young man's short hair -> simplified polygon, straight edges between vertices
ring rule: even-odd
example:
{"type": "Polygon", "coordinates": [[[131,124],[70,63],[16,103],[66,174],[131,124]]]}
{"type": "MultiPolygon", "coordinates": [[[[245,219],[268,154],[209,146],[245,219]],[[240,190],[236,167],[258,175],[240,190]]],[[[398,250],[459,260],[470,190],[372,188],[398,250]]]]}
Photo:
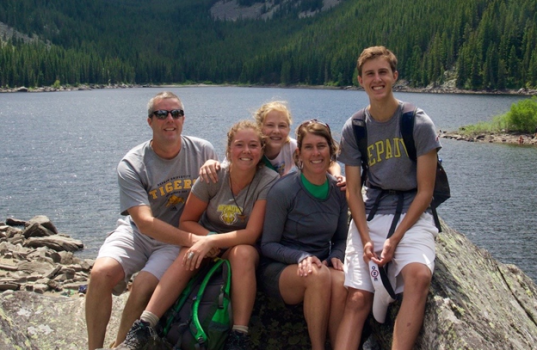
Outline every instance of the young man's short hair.
{"type": "Polygon", "coordinates": [[[362,68],[365,63],[370,60],[374,59],[378,57],[382,57],[386,59],[390,65],[393,72],[397,71],[397,59],[393,52],[383,46],[373,46],[367,48],[363,50],[359,57],[357,61],[357,65],[358,75],[362,77],[362,68]]]}

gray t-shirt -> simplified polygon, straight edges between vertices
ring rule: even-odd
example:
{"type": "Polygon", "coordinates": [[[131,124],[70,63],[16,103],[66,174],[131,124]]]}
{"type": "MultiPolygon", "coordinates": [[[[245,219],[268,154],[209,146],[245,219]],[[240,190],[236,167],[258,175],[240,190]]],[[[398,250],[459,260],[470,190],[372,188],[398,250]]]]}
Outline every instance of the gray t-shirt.
{"type": "MultiPolygon", "coordinates": [[[[407,191],[417,188],[417,169],[416,162],[412,161],[408,156],[400,130],[400,121],[402,113],[402,102],[399,102],[399,107],[391,119],[385,122],[374,121],[367,109],[365,117],[367,132],[367,143],[369,170],[367,177],[366,204],[366,212],[370,210],[379,191],[380,190],[368,187],[373,186],[384,189],[407,191]]],[[[434,149],[440,150],[441,146],[433,123],[429,116],[422,110],[418,108],[416,113],[413,133],[417,157],[427,153],[434,149]]],[[[340,144],[341,150],[338,160],[346,165],[355,166],[361,166],[361,156],[356,140],[352,125],[352,116],[344,125],[340,144]]],[[[378,214],[394,214],[397,204],[397,195],[387,195],[379,205],[378,214]]],[[[407,210],[415,196],[415,192],[406,194],[403,209],[403,213],[407,210]]]]}
{"type": "Polygon", "coordinates": [[[208,205],[200,220],[200,224],[211,232],[224,233],[245,228],[255,203],[258,200],[265,200],[267,196],[268,191],[280,176],[277,173],[266,167],[258,168],[255,176],[250,184],[233,197],[230,187],[229,168],[229,163],[222,165],[218,173],[218,182],[214,183],[213,182],[207,183],[202,181],[196,182],[192,189],[193,194],[208,205]]]}
{"type": "MultiPolygon", "coordinates": [[[[136,206],[145,205],[150,206],[153,216],[177,228],[184,205],[192,187],[198,176],[200,167],[209,159],[218,159],[213,146],[207,141],[196,137],[182,136],[181,151],[174,159],[163,159],[154,152],[148,141],[135,147],[126,154],[117,167],[120,192],[120,209],[122,215],[128,215],[127,209],[136,206]]],[[[131,219],[131,225],[135,227],[134,223],[131,219]]]]}
{"type": "Polygon", "coordinates": [[[308,256],[315,256],[322,260],[328,259],[329,264],[332,257],[338,258],[343,262],[348,228],[348,208],[344,193],[340,190],[334,177],[328,174],[329,188],[328,196],[325,200],[316,198],[307,191],[301,180],[301,172],[297,171],[281,178],[270,190],[267,199],[267,203],[261,247],[263,255],[273,260],[288,264],[295,264],[308,256]]]}

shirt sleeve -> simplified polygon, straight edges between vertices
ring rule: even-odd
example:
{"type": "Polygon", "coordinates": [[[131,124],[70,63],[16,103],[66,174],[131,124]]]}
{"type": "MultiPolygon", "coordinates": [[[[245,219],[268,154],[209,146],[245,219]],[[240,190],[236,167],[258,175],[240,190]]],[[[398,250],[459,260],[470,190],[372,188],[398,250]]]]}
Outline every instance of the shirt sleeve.
{"type": "Polygon", "coordinates": [[[122,215],[128,215],[128,209],[137,206],[145,205],[150,206],[147,190],[145,188],[139,175],[130,162],[123,158],[118,165],[117,169],[118,181],[120,193],[120,210],[122,215]]]}
{"type": "MultiPolygon", "coordinates": [[[[287,186],[282,186],[287,178],[283,178],[274,185],[268,194],[263,233],[261,243],[261,248],[263,255],[271,259],[287,264],[295,264],[304,258],[312,255],[304,251],[288,247],[281,243],[289,208],[291,205],[287,186]]],[[[294,180],[290,182],[294,185],[294,180]]]]}
{"type": "MultiPolygon", "coordinates": [[[[348,205],[345,197],[342,193],[338,193],[340,200],[340,213],[337,228],[335,233],[332,239],[332,249],[328,261],[330,263],[331,258],[338,258],[343,262],[344,260],[348,230],[348,224],[349,220],[348,213],[348,205]]],[[[341,192],[339,187],[335,186],[333,190],[341,192]]]]}
{"type": "Polygon", "coordinates": [[[415,122],[414,133],[414,137],[416,149],[416,157],[429,153],[432,149],[440,150],[441,146],[437,132],[434,124],[430,117],[422,110],[418,108],[416,113],[415,122]]]}
{"type": "Polygon", "coordinates": [[[224,173],[226,170],[222,167],[218,172],[218,180],[215,184],[211,181],[208,183],[204,181],[199,181],[199,179],[195,182],[190,192],[203,202],[207,203],[214,197],[215,197],[224,181],[224,173]]]}
{"type": "Polygon", "coordinates": [[[266,200],[270,189],[279,178],[278,174],[272,170],[267,168],[268,167],[264,167],[259,170],[261,178],[259,184],[260,189],[257,195],[256,200],[266,200]]]}
{"type": "Polygon", "coordinates": [[[353,166],[361,166],[361,156],[356,139],[353,128],[352,123],[352,117],[346,121],[343,127],[342,132],[340,143],[340,153],[338,157],[338,161],[346,165],[353,166]]]}

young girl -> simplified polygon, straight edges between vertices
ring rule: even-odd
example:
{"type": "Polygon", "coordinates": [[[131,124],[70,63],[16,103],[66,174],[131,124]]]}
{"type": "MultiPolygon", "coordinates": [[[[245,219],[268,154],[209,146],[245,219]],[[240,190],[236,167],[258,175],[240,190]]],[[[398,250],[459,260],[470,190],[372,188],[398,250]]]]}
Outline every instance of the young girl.
{"type": "Polygon", "coordinates": [[[234,325],[225,348],[234,349],[246,348],[249,319],[254,305],[256,290],[256,278],[255,273],[259,260],[259,254],[254,245],[260,237],[263,225],[267,191],[279,176],[262,164],[264,137],[255,123],[248,121],[241,121],[233,126],[228,133],[228,139],[226,155],[228,162],[220,168],[217,175],[219,181],[215,183],[198,181],[193,186],[180,219],[179,228],[200,237],[189,247],[182,247],[178,257],[163,276],[140,320],[135,321],[122,346],[127,349],[141,349],[151,337],[152,329],[165,312],[175,301],[185,287],[188,281],[199,269],[204,258],[213,256],[224,250],[222,257],[230,261],[232,269],[232,280],[231,301],[234,325]]]}
{"type": "MultiPolygon", "coordinates": [[[[274,170],[281,176],[286,175],[295,166],[293,158],[296,152],[297,146],[297,141],[289,136],[292,119],[291,114],[284,101],[273,101],[264,104],[255,112],[254,117],[257,124],[266,138],[265,151],[263,161],[266,166],[274,170]]],[[[215,174],[220,167],[220,163],[215,160],[208,160],[200,169],[200,180],[217,182],[218,180],[215,174]]],[[[330,165],[329,171],[338,181],[338,185],[343,191],[345,188],[345,179],[341,174],[341,169],[337,161],[330,165]]]]}

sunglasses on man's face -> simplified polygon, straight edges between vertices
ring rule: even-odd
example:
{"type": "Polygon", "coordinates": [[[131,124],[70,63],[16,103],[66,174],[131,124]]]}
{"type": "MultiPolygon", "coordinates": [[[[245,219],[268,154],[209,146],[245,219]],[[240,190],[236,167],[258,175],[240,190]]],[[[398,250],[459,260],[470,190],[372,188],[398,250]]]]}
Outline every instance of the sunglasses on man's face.
{"type": "Polygon", "coordinates": [[[153,115],[159,119],[163,120],[167,118],[168,114],[171,114],[173,119],[177,119],[184,116],[184,111],[181,109],[175,109],[171,110],[158,110],[153,112],[153,115]]]}

